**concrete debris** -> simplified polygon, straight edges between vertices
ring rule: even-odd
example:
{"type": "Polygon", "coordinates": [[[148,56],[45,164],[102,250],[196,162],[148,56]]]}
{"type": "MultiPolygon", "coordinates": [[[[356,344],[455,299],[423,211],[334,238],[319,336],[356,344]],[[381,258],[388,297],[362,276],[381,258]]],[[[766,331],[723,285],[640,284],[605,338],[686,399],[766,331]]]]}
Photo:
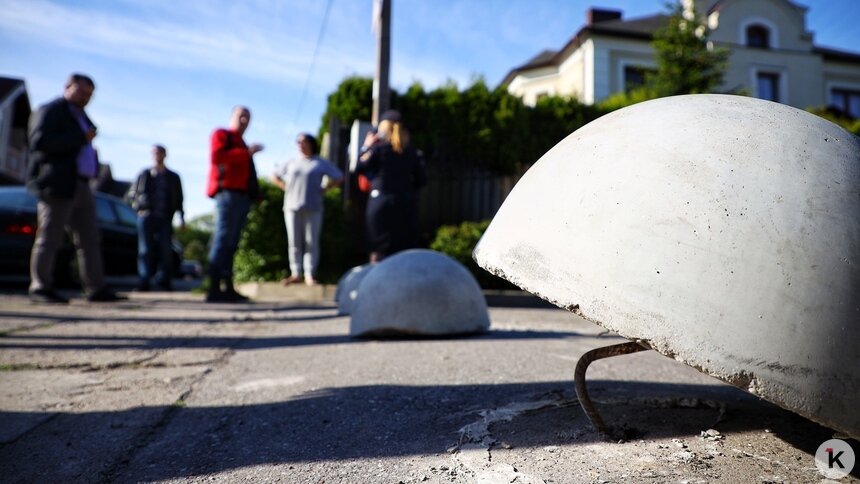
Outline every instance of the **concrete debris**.
{"type": "Polygon", "coordinates": [[[670,459],[683,462],[688,463],[692,462],[696,457],[695,453],[688,450],[684,450],[671,454],[670,459]]]}
{"type": "Polygon", "coordinates": [[[700,432],[700,437],[707,441],[718,442],[725,440],[725,436],[718,431],[714,429],[708,429],[708,430],[700,432]]]}
{"type": "Polygon", "coordinates": [[[462,427],[459,431],[460,436],[459,445],[469,442],[479,442],[485,445],[489,445],[496,442],[490,435],[489,430],[489,426],[495,422],[504,421],[510,421],[515,417],[525,412],[544,408],[552,406],[559,406],[562,402],[557,398],[555,399],[547,399],[531,402],[516,402],[500,408],[488,410],[483,410],[479,412],[481,419],[471,424],[462,427]]]}

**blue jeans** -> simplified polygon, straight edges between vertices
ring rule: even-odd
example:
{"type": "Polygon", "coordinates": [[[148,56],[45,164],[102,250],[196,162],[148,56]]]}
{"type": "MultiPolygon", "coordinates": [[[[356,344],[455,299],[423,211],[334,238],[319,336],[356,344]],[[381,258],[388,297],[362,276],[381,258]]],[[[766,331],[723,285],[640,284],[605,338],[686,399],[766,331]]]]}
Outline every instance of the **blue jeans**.
{"type": "Polygon", "coordinates": [[[171,246],[172,238],[172,221],[166,217],[150,214],[146,214],[139,217],[137,222],[138,234],[138,274],[142,284],[147,285],[152,277],[156,275],[156,283],[163,285],[170,285],[172,277],[173,261],[173,255],[171,246]]]}
{"type": "Polygon", "coordinates": [[[213,283],[232,279],[233,271],[233,258],[238,247],[242,230],[246,221],[250,206],[250,199],[247,193],[230,190],[222,190],[214,196],[216,203],[216,224],[213,242],[209,253],[210,271],[210,277],[213,283]]]}

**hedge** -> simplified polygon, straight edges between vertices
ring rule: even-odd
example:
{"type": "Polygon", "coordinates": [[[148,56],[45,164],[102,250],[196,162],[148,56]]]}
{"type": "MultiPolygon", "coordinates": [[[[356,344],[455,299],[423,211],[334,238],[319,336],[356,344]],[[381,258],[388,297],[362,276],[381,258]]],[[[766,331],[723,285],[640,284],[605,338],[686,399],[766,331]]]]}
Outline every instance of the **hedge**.
{"type": "Polygon", "coordinates": [[[448,255],[462,264],[471,272],[483,289],[517,289],[514,285],[490,273],[479,267],[472,257],[472,253],[479,240],[490,224],[489,220],[477,222],[464,222],[458,225],[449,225],[441,226],[437,231],[435,237],[431,243],[430,248],[448,255]]]}

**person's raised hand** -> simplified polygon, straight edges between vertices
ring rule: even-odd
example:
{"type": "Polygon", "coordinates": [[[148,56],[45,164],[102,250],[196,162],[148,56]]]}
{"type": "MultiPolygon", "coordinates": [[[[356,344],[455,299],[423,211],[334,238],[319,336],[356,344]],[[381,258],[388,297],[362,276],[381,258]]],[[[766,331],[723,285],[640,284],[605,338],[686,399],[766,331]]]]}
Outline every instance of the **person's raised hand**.
{"type": "Polygon", "coordinates": [[[377,142],[379,138],[377,133],[370,131],[372,132],[368,132],[365,138],[363,145],[364,148],[368,148],[372,146],[377,142]]]}

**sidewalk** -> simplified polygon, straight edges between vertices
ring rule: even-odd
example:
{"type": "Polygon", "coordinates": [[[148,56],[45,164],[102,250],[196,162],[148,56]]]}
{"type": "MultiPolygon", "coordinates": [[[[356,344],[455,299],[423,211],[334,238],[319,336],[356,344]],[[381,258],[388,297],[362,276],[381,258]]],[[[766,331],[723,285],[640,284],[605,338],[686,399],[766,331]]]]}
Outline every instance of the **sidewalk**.
{"type": "Polygon", "coordinates": [[[821,482],[812,453],[834,433],[651,351],[594,362],[588,373],[589,387],[607,424],[623,428],[629,438],[621,443],[607,442],[592,430],[573,394],[572,371],[579,356],[589,349],[624,341],[565,311],[546,307],[491,307],[491,332],[473,337],[412,340],[353,340],[348,337],[349,318],[338,316],[327,287],[320,287],[320,298],[287,292],[247,305],[213,305],[188,292],[131,294],[131,300],[114,304],[86,304],[77,298],[68,306],[32,306],[22,292],[0,294],[0,473],[4,482],[184,482],[468,483],[477,482],[821,482]]]}

